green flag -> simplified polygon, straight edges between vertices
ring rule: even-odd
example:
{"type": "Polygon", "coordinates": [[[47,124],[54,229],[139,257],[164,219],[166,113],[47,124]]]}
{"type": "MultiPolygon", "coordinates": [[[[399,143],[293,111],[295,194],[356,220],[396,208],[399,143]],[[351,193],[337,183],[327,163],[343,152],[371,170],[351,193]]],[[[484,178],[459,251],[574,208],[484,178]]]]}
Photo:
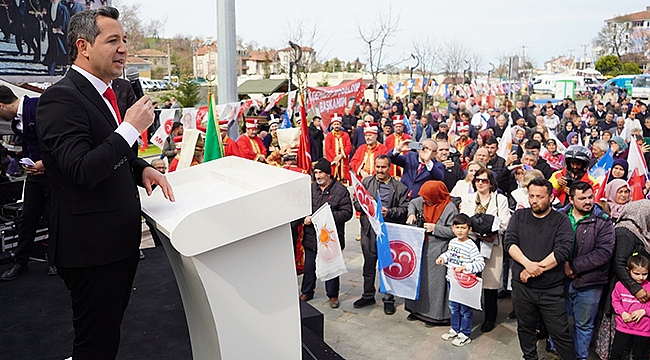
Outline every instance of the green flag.
{"type": "Polygon", "coordinates": [[[212,95],[210,95],[208,100],[209,104],[208,109],[208,117],[207,124],[205,145],[203,162],[207,162],[213,160],[218,159],[224,156],[224,151],[219,128],[217,124],[217,119],[215,115],[212,95]]]}

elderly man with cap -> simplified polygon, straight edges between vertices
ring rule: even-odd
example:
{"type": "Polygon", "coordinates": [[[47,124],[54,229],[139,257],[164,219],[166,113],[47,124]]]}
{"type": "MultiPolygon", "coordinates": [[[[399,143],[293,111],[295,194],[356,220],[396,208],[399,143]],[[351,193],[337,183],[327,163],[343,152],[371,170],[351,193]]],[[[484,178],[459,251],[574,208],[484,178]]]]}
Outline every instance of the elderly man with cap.
{"type": "Polygon", "coordinates": [[[381,154],[386,154],[388,150],[386,146],[378,142],[378,123],[372,122],[365,125],[364,130],[364,134],[366,143],[360,146],[356,151],[350,162],[352,170],[359,180],[361,180],[366,177],[375,173],[375,166],[374,161],[377,156],[381,154]]]}
{"type": "Polygon", "coordinates": [[[241,156],[237,142],[228,136],[228,126],[229,120],[219,120],[220,134],[223,146],[224,146],[224,156],[236,156],[241,157],[241,156]]]}
{"type": "Polygon", "coordinates": [[[258,123],[257,119],[246,119],[246,133],[238,138],[237,143],[241,156],[242,157],[247,159],[261,162],[265,162],[267,152],[263,142],[257,135],[258,133],[258,123]]]}
{"type": "Polygon", "coordinates": [[[277,135],[277,131],[279,127],[280,122],[279,118],[274,117],[276,116],[271,115],[271,117],[268,123],[269,127],[269,130],[266,136],[262,140],[266,149],[268,155],[269,154],[278,148],[279,148],[277,135]]]}
{"type": "MultiPolygon", "coordinates": [[[[404,132],[404,115],[397,115],[393,117],[393,124],[394,132],[385,138],[384,144],[388,150],[389,149],[399,147],[403,141],[411,139],[411,136],[405,133],[404,132]]],[[[402,168],[398,167],[393,164],[392,163],[390,168],[392,176],[395,176],[399,180],[402,174],[402,168]]]]}
{"type": "MultiPolygon", "coordinates": [[[[311,186],[311,193],[312,213],[326,203],[330,205],[342,251],[345,247],[345,223],[351,219],[353,214],[350,194],[344,185],[332,178],[331,173],[331,163],[322,157],[314,166],[313,175],[314,180],[311,186]]],[[[317,247],[317,240],[316,231],[311,221],[311,216],[307,216],[303,219],[304,229],[303,244],[305,252],[304,273],[301,289],[300,301],[308,301],[313,299],[316,282],[315,266],[317,247]]],[[[325,282],[326,292],[329,299],[329,305],[333,308],[338,308],[340,304],[338,297],[340,286],[339,276],[325,282]]]]}
{"type": "Polygon", "coordinates": [[[325,158],[331,163],[332,167],[331,173],[337,181],[346,181],[349,185],[351,181],[349,173],[349,157],[352,150],[352,144],[348,133],[342,129],[342,118],[335,113],[332,118],[330,123],[332,130],[325,136],[325,158]]]}

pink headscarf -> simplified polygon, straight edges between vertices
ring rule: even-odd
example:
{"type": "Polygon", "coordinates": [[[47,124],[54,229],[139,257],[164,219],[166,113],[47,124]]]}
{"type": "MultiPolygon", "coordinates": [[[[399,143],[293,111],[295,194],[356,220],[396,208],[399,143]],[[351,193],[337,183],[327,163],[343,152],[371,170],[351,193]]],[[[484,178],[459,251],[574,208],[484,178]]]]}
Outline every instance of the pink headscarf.
{"type": "Polygon", "coordinates": [[[614,179],[606,185],[605,191],[607,199],[607,202],[610,207],[611,211],[610,215],[614,218],[619,218],[624,209],[630,201],[625,204],[617,204],[616,199],[617,191],[623,187],[627,187],[631,191],[629,184],[625,180],[621,179],[614,179]]]}

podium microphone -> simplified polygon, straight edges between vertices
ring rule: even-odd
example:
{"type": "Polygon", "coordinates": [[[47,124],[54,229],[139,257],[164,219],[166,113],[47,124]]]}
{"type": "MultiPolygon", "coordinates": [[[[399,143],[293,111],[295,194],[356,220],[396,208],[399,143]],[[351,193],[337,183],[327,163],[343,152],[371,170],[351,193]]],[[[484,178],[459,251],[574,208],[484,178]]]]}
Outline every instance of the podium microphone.
{"type": "Polygon", "coordinates": [[[130,67],[126,69],[126,71],[125,75],[129,82],[135,94],[137,99],[139,99],[143,97],[144,96],[144,92],[141,84],[139,79],[140,77],[139,71],[135,68],[130,67]]]}

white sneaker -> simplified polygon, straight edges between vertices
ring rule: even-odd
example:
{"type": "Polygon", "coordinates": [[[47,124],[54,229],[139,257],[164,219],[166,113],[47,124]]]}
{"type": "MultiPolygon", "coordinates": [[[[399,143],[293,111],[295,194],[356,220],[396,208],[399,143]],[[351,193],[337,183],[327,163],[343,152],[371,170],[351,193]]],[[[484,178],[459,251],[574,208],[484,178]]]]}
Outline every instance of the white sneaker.
{"type": "Polygon", "coordinates": [[[462,333],[458,333],[456,338],[452,341],[452,345],[460,347],[465,345],[471,342],[471,339],[462,333]]]}
{"type": "Polygon", "coordinates": [[[441,336],[443,340],[448,341],[453,339],[457,337],[458,335],[458,333],[452,329],[449,329],[449,331],[441,336]]]}

